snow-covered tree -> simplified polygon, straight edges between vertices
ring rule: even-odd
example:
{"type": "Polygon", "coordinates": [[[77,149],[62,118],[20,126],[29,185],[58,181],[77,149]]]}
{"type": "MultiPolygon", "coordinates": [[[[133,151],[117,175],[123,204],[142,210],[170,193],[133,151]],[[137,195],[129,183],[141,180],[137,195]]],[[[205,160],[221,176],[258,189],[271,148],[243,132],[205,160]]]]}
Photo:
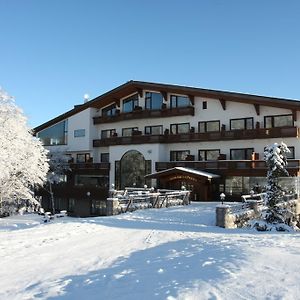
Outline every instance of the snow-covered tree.
{"type": "Polygon", "coordinates": [[[4,91],[0,87],[0,179],[0,214],[7,214],[18,211],[21,205],[38,205],[38,203],[34,198],[33,190],[36,185],[41,185],[46,181],[46,177],[49,167],[48,163],[47,152],[38,139],[34,138],[27,124],[27,120],[21,109],[17,107],[12,98],[4,91]]]}
{"type": "Polygon", "coordinates": [[[267,147],[266,148],[264,154],[265,159],[268,169],[267,176],[266,199],[266,204],[268,208],[265,216],[265,220],[269,223],[285,223],[285,213],[278,204],[282,202],[284,197],[284,192],[282,188],[278,183],[279,177],[285,177],[290,175],[286,169],[287,161],[286,154],[290,152],[286,145],[282,142],[281,144],[275,143],[267,147]]]}

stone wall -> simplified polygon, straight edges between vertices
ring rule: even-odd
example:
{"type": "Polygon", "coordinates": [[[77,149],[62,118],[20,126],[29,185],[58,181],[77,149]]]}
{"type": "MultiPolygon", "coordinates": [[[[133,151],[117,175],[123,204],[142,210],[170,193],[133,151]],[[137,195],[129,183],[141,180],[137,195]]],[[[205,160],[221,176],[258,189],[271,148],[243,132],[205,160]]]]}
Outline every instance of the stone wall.
{"type": "MultiPolygon", "coordinates": [[[[257,218],[259,218],[264,208],[264,206],[257,201],[249,201],[245,204],[227,205],[218,205],[216,208],[216,225],[220,227],[227,228],[237,228],[244,227],[248,221],[257,218]]],[[[279,204],[284,208],[288,208],[290,215],[290,219],[293,219],[300,223],[300,198],[297,199],[286,201],[279,204]]]]}

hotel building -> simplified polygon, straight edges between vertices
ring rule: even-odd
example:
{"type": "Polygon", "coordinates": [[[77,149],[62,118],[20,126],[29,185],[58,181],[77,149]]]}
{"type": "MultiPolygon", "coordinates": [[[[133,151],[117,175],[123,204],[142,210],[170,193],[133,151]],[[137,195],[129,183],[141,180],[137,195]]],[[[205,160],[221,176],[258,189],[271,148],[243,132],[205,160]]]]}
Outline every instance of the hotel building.
{"type": "MultiPolygon", "coordinates": [[[[100,215],[105,214],[105,207],[109,189],[114,183],[116,189],[122,189],[129,186],[141,187],[145,185],[157,188],[179,189],[183,186],[191,190],[192,200],[203,201],[219,200],[219,194],[224,192],[227,200],[238,200],[243,193],[247,193],[254,188],[262,189],[266,181],[266,167],[263,156],[265,146],[282,141],[289,147],[288,162],[288,171],[297,182],[299,173],[300,146],[298,136],[300,124],[300,101],[284,99],[166,84],[130,81],[110,91],[80,105],[75,105],[73,109],[35,128],[34,131],[49,151],[63,151],[70,156],[70,168],[65,181],[55,186],[54,191],[57,209],[66,209],[77,216],[100,215]]],[[[49,195],[43,194],[43,205],[46,209],[50,208],[49,195]]]]}

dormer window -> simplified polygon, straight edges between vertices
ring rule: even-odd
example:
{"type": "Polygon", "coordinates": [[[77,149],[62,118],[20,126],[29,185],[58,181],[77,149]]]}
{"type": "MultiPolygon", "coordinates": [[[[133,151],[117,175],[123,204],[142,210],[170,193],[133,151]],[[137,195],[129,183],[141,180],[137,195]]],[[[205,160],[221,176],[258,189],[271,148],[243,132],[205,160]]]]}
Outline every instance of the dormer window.
{"type": "Polygon", "coordinates": [[[151,110],[159,110],[162,108],[163,98],[162,94],[160,93],[150,92],[146,92],[145,99],[145,108],[151,110]]]}
{"type": "Polygon", "coordinates": [[[189,97],[185,96],[183,96],[171,95],[171,108],[183,107],[187,107],[191,106],[191,103],[189,97]]]}
{"type": "Polygon", "coordinates": [[[123,112],[133,112],[134,108],[138,106],[139,102],[138,104],[138,94],[134,94],[136,95],[133,95],[123,100],[123,112]]]}
{"type": "Polygon", "coordinates": [[[112,104],[102,109],[102,116],[114,116],[116,113],[116,104],[114,104],[116,103],[112,104]]]}

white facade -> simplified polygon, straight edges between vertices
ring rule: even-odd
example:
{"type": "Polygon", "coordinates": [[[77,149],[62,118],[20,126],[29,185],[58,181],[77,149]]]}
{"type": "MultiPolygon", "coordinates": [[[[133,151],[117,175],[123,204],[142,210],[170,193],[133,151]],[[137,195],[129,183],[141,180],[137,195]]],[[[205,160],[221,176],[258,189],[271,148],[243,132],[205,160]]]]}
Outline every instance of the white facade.
{"type": "MultiPolygon", "coordinates": [[[[220,126],[225,126],[226,131],[230,129],[230,119],[253,117],[253,129],[257,126],[264,128],[264,116],[289,115],[293,114],[297,117],[293,125],[300,128],[300,118],[299,111],[293,112],[290,108],[280,107],[275,107],[281,105],[273,105],[268,102],[267,105],[259,104],[259,116],[255,105],[251,103],[226,100],[226,108],[224,109],[219,98],[194,96],[194,115],[187,115],[139,119],[139,118],[115,122],[98,124],[94,125],[93,118],[101,116],[101,109],[109,104],[99,108],[89,107],[74,114],[68,117],[68,140],[67,145],[51,147],[48,149],[60,148],[67,151],[73,157],[76,163],[76,155],[82,153],[89,153],[95,163],[100,163],[101,153],[109,153],[110,171],[110,184],[115,182],[115,161],[120,161],[123,155],[130,150],[136,150],[143,154],[144,158],[152,162],[151,168],[154,173],[156,162],[166,162],[170,161],[170,152],[188,150],[198,161],[198,151],[203,150],[220,149],[220,153],[225,154],[228,160],[230,157],[230,150],[238,148],[254,148],[254,152],[258,153],[260,159],[263,159],[264,147],[275,142],[284,142],[290,147],[294,147],[295,159],[300,159],[300,147],[298,137],[283,137],[264,139],[259,138],[255,139],[246,139],[210,141],[197,141],[183,142],[179,140],[174,143],[158,143],[119,145],[114,145],[102,147],[93,147],[93,140],[101,138],[101,131],[114,129],[118,135],[118,137],[122,136],[122,129],[136,127],[144,134],[145,126],[163,126],[163,131],[170,128],[171,124],[189,123],[190,127],[194,127],[197,134],[198,130],[198,123],[205,121],[220,121],[220,126]],[[79,137],[75,137],[73,133],[77,130],[84,130],[86,135],[79,137]],[[203,102],[208,105],[204,109],[203,102]]],[[[138,105],[145,109],[145,93],[148,91],[157,93],[159,90],[154,90],[143,89],[141,98],[141,91],[139,95],[138,105]]],[[[167,93],[167,99],[163,99],[168,108],[170,107],[170,96],[176,93],[167,93]]],[[[122,115],[122,101],[130,96],[130,92],[129,94],[119,99],[120,109],[122,115]]],[[[113,97],[110,103],[114,103],[113,97]]]]}

